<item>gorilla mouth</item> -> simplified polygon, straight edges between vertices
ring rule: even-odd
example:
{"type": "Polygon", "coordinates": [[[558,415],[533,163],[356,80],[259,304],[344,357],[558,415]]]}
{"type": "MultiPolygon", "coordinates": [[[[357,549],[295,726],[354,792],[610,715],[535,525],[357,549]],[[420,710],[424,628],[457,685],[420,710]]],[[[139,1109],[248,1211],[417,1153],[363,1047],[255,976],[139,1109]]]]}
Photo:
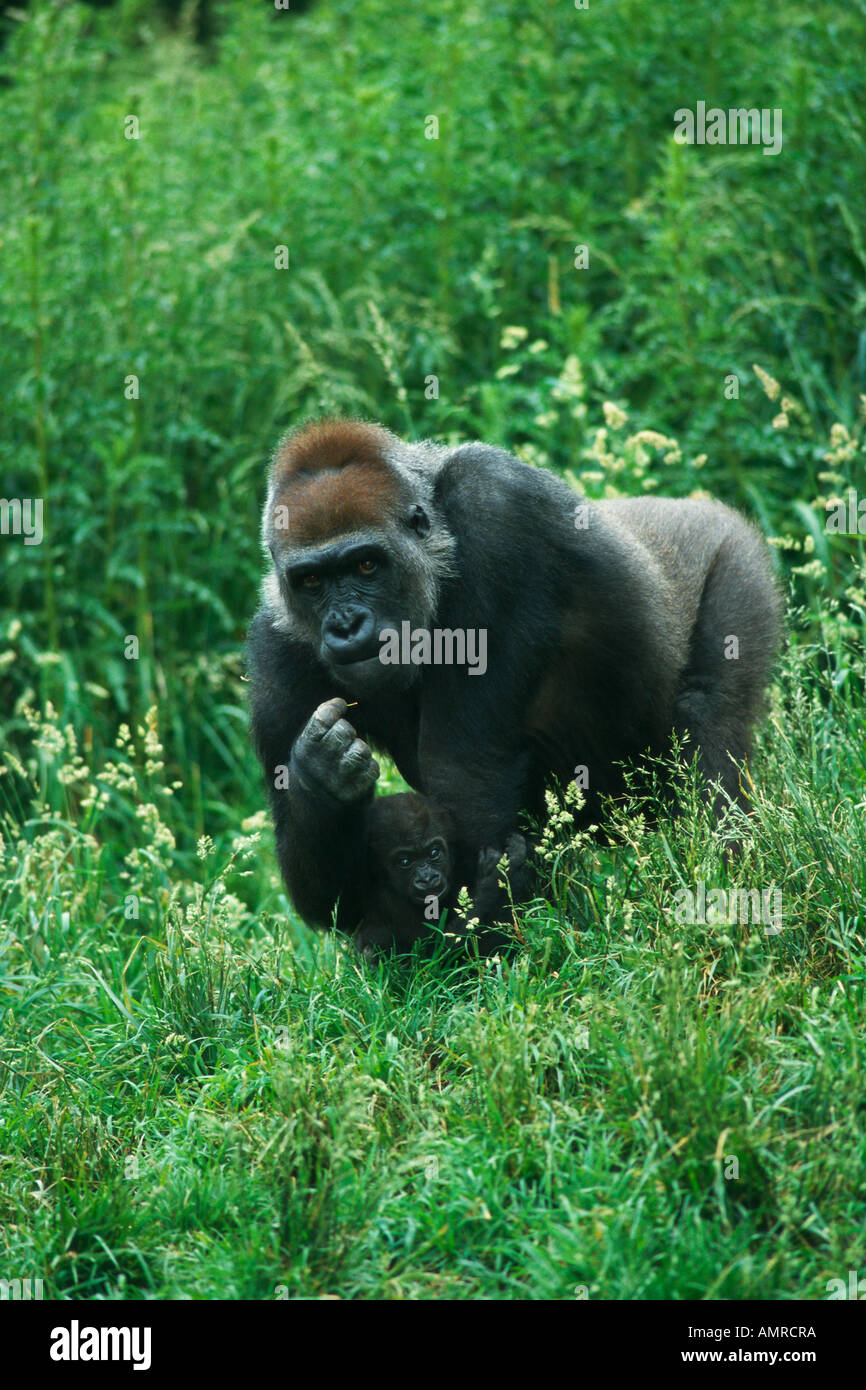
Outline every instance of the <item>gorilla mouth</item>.
{"type": "Polygon", "coordinates": [[[348,654],[328,652],[332,673],[337,680],[351,690],[359,689],[362,685],[368,691],[380,688],[403,689],[414,683],[418,676],[419,667],[396,665],[392,666],[382,663],[377,647],[356,650],[350,658],[348,654]]]}
{"type": "Polygon", "coordinates": [[[425,906],[427,900],[430,896],[439,897],[444,889],[444,881],[438,878],[435,882],[418,889],[414,889],[411,894],[411,900],[418,906],[425,906]]]}
{"type": "Polygon", "coordinates": [[[334,664],[342,666],[359,666],[371,662],[375,659],[378,665],[378,653],[370,650],[368,646],[358,652],[336,651],[330,651],[330,657],[334,664]]]}
{"type": "Polygon", "coordinates": [[[378,655],[379,651],[378,638],[371,641],[366,641],[352,645],[348,644],[333,644],[325,642],[325,647],[329,661],[337,666],[363,666],[374,662],[379,665],[378,655]]]}

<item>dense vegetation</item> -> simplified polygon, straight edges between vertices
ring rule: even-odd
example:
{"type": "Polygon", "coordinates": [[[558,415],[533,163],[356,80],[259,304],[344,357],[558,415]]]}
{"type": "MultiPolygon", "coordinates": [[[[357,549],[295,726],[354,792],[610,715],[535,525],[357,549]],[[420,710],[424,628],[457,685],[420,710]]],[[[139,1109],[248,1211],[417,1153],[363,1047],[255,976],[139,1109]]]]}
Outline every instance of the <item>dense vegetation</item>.
{"type": "Polygon", "coordinates": [[[240,1],[218,5],[211,44],[163,29],[143,0],[104,10],[47,2],[8,20],[0,84],[0,473],[2,498],[44,498],[43,544],[0,535],[0,1152],[0,1278],[42,1276],[50,1296],[683,1297],[825,1298],[827,1281],[866,1266],[863,1006],[866,872],[863,537],[826,532],[825,503],[863,485],[866,397],[866,5],[739,0],[592,0],[592,5],[322,0],[302,16],[240,1]],[[709,491],[749,512],[775,543],[790,604],[790,643],[755,766],[755,824],[739,859],[724,862],[725,827],[709,825],[687,780],[682,819],[623,811],[613,846],[571,842],[567,807],[550,805],[550,897],[518,915],[515,956],[483,963],[438,944],[430,957],[370,967],[298,924],[279,884],[247,732],[242,643],[261,568],[258,521],[266,459],[281,430],[322,409],[367,415],[409,435],[501,442],[591,493],[709,491]],[[698,102],[782,109],[784,150],[682,146],[672,140],[675,110],[698,102]],[[781,891],[783,927],[677,922],[676,892],[701,882],[781,891]]]}

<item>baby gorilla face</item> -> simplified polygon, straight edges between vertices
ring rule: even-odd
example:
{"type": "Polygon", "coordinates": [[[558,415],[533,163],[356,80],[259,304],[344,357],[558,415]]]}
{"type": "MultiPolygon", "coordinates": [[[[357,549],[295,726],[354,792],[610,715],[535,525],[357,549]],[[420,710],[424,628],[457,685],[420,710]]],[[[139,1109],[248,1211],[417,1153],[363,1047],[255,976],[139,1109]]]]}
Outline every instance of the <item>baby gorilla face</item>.
{"type": "Polygon", "coordinates": [[[402,898],[420,907],[424,907],[430,896],[441,897],[449,890],[451,864],[449,848],[444,838],[438,836],[423,843],[414,842],[398,846],[389,855],[387,873],[390,886],[402,898]]]}
{"type": "Polygon", "coordinates": [[[373,882],[399,902],[426,909],[431,897],[443,898],[449,891],[453,874],[451,839],[453,828],[448,812],[416,793],[401,793],[375,799],[370,808],[368,826],[368,846],[373,882]]]}

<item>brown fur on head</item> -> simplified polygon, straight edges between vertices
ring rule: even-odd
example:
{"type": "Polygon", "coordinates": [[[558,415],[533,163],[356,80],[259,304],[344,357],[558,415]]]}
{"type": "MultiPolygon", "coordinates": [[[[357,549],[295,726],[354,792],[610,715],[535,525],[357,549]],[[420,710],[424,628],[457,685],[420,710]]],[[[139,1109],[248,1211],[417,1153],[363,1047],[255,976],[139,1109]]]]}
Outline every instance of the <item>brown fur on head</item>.
{"type": "Polygon", "coordinates": [[[310,424],[282,439],[272,463],[266,521],[278,532],[284,532],[292,546],[324,541],[337,535],[380,524],[383,517],[395,510],[401,498],[401,478],[386,460],[388,449],[400,443],[383,427],[357,420],[325,420],[310,424]]]}
{"type": "Polygon", "coordinates": [[[455,543],[436,512],[434,497],[435,476],[448,451],[428,443],[406,444],[382,426],[358,420],[325,419],[307,424],[280,441],[272,464],[262,526],[263,541],[272,554],[275,568],[265,580],[263,598],[276,626],[318,646],[319,636],[301,615],[282,577],[287,561],[353,536],[378,540],[387,548],[393,570],[394,608],[388,625],[406,618],[415,626],[430,627],[437,606],[440,580],[448,573],[455,543]],[[423,512],[424,527],[412,523],[423,512]]]}

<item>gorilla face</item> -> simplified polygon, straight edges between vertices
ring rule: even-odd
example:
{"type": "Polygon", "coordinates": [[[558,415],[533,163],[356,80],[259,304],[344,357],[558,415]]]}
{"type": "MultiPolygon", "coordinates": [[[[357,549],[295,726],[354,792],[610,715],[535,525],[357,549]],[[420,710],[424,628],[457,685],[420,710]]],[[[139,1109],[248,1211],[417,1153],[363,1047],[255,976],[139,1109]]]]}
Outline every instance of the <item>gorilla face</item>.
{"type": "Polygon", "coordinates": [[[400,897],[422,908],[430,896],[443,897],[450,887],[451,861],[448,846],[444,839],[438,836],[428,842],[420,844],[416,842],[396,847],[389,856],[387,873],[390,885],[400,897]]]}
{"type": "Polygon", "coordinates": [[[280,590],[293,625],[314,645],[320,660],[338,684],[354,694],[370,694],[382,686],[406,688],[418,678],[417,666],[386,664],[380,660],[381,634],[385,629],[399,630],[404,620],[424,626],[430,617],[415,579],[418,565],[410,548],[421,543],[427,518],[415,515],[422,510],[416,506],[403,535],[396,535],[392,529],[371,531],[281,554],[278,544],[271,545],[280,590]]]}
{"type": "Polygon", "coordinates": [[[375,543],[351,540],[306,552],[288,564],[285,571],[288,600],[294,610],[303,616],[306,625],[318,629],[318,648],[320,659],[336,674],[343,668],[378,658],[379,631],[388,624],[391,599],[387,556],[383,547],[375,543]]]}

